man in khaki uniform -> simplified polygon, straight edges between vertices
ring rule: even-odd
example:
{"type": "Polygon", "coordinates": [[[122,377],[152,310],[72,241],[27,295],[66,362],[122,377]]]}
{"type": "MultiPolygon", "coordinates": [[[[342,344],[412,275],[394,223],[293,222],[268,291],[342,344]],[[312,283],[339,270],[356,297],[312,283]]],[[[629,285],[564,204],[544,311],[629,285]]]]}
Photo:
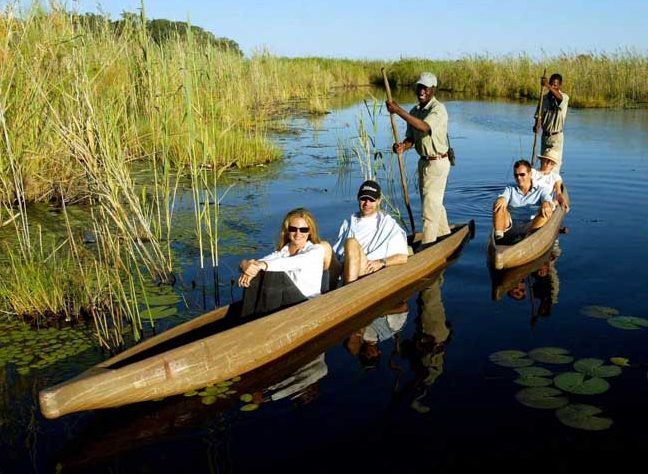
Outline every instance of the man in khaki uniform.
{"type": "Polygon", "coordinates": [[[429,244],[435,242],[437,238],[450,233],[446,210],[443,203],[444,195],[448,176],[451,164],[448,159],[448,116],[445,106],[435,98],[437,79],[435,75],[429,72],[423,72],[416,84],[416,92],[419,103],[408,113],[394,101],[386,101],[387,108],[390,113],[395,113],[407,122],[406,138],[400,143],[394,143],[394,152],[401,153],[414,147],[420,157],[418,165],[423,221],[423,244],[429,244]]]}
{"type": "MultiPolygon", "coordinates": [[[[545,76],[541,80],[542,87],[547,87],[548,91],[543,98],[542,106],[541,125],[542,129],[541,150],[541,154],[545,155],[549,149],[553,151],[558,159],[554,170],[559,173],[562,162],[564,137],[564,127],[567,111],[569,99],[568,95],[561,91],[562,77],[559,73],[554,73],[550,77],[548,82],[545,76]]],[[[538,112],[536,109],[536,120],[533,130],[535,134],[539,131],[537,118],[538,112]]]]}

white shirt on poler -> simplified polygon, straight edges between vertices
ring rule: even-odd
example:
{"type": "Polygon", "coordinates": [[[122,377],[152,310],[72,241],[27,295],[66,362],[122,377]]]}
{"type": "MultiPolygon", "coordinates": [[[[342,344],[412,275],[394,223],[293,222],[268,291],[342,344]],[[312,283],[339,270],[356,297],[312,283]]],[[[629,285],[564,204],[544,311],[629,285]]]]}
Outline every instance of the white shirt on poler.
{"type": "Polygon", "coordinates": [[[266,262],[268,266],[267,271],[276,272],[285,272],[290,279],[295,285],[308,299],[320,295],[323,270],[323,265],[325,252],[322,246],[308,241],[304,247],[296,255],[290,256],[287,244],[281,249],[270,254],[259,260],[266,262]]]}

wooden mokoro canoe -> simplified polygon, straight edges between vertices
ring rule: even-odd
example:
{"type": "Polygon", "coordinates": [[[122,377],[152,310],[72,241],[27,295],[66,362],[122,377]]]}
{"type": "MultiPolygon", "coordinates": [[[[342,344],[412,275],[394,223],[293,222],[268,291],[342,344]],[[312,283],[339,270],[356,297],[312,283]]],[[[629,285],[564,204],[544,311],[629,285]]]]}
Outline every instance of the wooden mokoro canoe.
{"type": "MultiPolygon", "coordinates": [[[[561,226],[565,216],[565,211],[561,206],[557,206],[548,222],[542,227],[532,234],[512,245],[506,245],[496,244],[495,240],[494,231],[491,231],[488,243],[488,259],[489,263],[494,269],[499,270],[507,269],[517,267],[533,261],[537,259],[550,250],[560,231],[561,226]]],[[[566,199],[569,200],[565,187],[563,193],[566,199]]]]}
{"type": "Polygon", "coordinates": [[[148,354],[160,347],[166,349],[175,341],[182,341],[191,333],[235,311],[235,304],[215,310],[163,333],[93,367],[71,380],[41,391],[39,397],[41,411],[46,418],[53,418],[79,411],[113,407],[180,394],[247,373],[279,358],[366,310],[379,305],[380,301],[430,274],[447,263],[474,234],[474,221],[454,227],[451,235],[411,256],[406,264],[387,268],[316,298],[277,312],[269,316],[151,355],[148,354]]]}

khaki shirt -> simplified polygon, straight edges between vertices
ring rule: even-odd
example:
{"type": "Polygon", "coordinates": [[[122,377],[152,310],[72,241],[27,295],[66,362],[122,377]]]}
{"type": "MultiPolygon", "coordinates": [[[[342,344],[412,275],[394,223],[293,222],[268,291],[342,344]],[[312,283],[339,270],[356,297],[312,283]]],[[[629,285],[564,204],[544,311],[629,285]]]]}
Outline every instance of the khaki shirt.
{"type": "Polygon", "coordinates": [[[406,137],[414,139],[415,148],[420,156],[429,156],[434,157],[448,152],[448,115],[445,106],[433,97],[427,105],[422,108],[418,105],[410,110],[410,114],[428,123],[430,127],[430,134],[428,135],[415,129],[409,125],[407,126],[406,137]]]}
{"type": "Polygon", "coordinates": [[[568,95],[561,91],[563,99],[559,104],[556,98],[549,92],[544,96],[542,106],[542,128],[544,133],[553,134],[559,132],[563,132],[569,99],[568,95]]]}

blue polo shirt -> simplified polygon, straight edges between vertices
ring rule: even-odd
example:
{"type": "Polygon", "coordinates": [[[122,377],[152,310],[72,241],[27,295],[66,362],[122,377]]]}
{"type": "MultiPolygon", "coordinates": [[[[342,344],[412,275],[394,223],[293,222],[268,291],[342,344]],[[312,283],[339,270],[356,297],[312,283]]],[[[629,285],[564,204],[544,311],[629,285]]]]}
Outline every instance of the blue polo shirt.
{"type": "Polygon", "coordinates": [[[551,192],[544,187],[536,185],[533,182],[531,188],[525,196],[516,184],[507,186],[504,191],[499,197],[505,198],[507,206],[513,220],[531,220],[537,213],[542,202],[552,202],[551,192]]]}

